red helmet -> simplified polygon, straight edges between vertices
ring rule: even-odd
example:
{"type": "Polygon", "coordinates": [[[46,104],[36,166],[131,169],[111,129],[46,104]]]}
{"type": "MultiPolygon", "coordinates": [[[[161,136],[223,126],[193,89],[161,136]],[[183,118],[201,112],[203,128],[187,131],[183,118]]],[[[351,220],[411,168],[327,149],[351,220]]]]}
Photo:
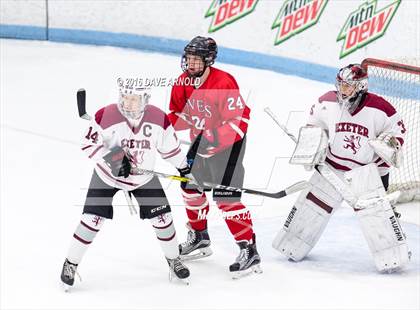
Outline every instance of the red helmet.
{"type": "Polygon", "coordinates": [[[366,93],[368,89],[368,75],[366,70],[359,64],[352,64],[340,69],[337,75],[336,80],[337,98],[339,103],[343,104],[349,111],[351,113],[355,110],[360,103],[364,93],[366,93]]]}

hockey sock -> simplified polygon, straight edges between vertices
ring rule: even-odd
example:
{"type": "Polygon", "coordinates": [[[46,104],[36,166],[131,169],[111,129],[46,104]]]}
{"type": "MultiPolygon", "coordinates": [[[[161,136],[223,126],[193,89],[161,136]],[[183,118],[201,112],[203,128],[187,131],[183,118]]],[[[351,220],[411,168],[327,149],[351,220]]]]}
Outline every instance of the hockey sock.
{"type": "Polygon", "coordinates": [[[193,230],[200,231],[206,229],[207,225],[207,216],[209,209],[209,204],[206,197],[204,193],[197,190],[191,190],[185,189],[182,194],[186,205],[186,210],[190,225],[193,230]]]}
{"type": "Polygon", "coordinates": [[[250,212],[246,208],[241,202],[217,202],[218,208],[223,211],[223,215],[226,223],[235,240],[238,241],[243,240],[247,240],[252,243],[253,232],[251,216],[250,212]]]}
{"type": "Polygon", "coordinates": [[[68,253],[67,258],[71,263],[76,264],[80,263],[89,245],[91,244],[97,233],[101,228],[104,222],[104,218],[96,215],[84,213],[82,216],[81,220],[74,233],[73,237],[68,253]]]}
{"type": "Polygon", "coordinates": [[[179,255],[178,241],[176,235],[175,227],[173,221],[171,213],[165,213],[150,219],[152,225],[156,234],[158,240],[166,258],[171,259],[177,258],[179,255]]]}

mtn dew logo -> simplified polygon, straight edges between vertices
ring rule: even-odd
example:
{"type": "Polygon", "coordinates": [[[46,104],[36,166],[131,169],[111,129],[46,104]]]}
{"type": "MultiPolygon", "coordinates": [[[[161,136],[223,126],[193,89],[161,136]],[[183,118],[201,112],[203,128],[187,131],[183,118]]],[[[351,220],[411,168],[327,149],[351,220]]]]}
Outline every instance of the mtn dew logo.
{"type": "Polygon", "coordinates": [[[283,4],[272,26],[272,29],[279,28],[275,40],[275,46],[287,40],[293,36],[309,28],[317,23],[329,0],[286,0],[283,4]]]}
{"type": "Polygon", "coordinates": [[[257,4],[258,0],[213,0],[213,1],[207,12],[205,16],[206,18],[212,16],[213,18],[208,31],[209,33],[214,32],[231,23],[253,12],[257,4]]]}
{"type": "Polygon", "coordinates": [[[383,36],[385,33],[390,23],[400,4],[401,0],[397,0],[385,7],[377,11],[377,0],[372,0],[364,3],[355,11],[351,13],[340,32],[337,38],[337,42],[343,40],[343,45],[340,54],[340,59],[346,56],[360,48],[383,36]]]}

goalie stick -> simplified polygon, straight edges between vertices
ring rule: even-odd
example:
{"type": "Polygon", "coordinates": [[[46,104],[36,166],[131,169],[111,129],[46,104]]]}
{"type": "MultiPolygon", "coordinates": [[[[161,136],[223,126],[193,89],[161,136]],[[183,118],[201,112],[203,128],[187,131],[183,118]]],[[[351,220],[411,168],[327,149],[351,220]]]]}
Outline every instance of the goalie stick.
{"type": "Polygon", "coordinates": [[[269,107],[264,108],[264,110],[272,119],[283,131],[286,134],[296,143],[298,142],[297,138],[291,133],[288,131],[287,127],[280,122],[277,117],[271,110],[269,107]]]}
{"type": "MultiPolygon", "coordinates": [[[[78,109],[79,117],[88,121],[92,119],[90,115],[87,114],[86,109],[86,90],[82,88],[77,91],[77,105],[78,109]]],[[[132,200],[131,195],[127,190],[123,190],[124,195],[126,199],[129,209],[131,215],[137,214],[137,211],[135,206],[132,200]]]]}

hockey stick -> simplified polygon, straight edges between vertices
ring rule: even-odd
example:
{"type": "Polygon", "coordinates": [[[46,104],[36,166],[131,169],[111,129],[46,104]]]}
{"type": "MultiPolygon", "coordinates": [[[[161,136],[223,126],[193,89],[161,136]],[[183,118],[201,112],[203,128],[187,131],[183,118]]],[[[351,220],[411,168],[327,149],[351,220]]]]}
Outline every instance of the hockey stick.
{"type": "MultiPolygon", "coordinates": [[[[213,188],[214,189],[220,189],[233,191],[256,195],[278,199],[304,189],[310,184],[306,181],[300,181],[278,192],[273,193],[255,190],[246,188],[242,188],[222,185],[209,182],[202,182],[204,186],[213,188]]],[[[137,168],[132,169],[132,173],[137,174],[151,174],[163,178],[199,185],[195,183],[192,179],[186,177],[182,177],[175,175],[167,174],[159,172],[137,168]]]]}
{"type": "MultiPolygon", "coordinates": [[[[91,116],[87,114],[86,109],[86,90],[84,89],[79,89],[77,92],[77,105],[78,109],[79,117],[86,120],[92,120],[91,116]]],[[[127,190],[123,190],[124,195],[126,199],[129,209],[131,215],[136,214],[137,214],[137,211],[133,202],[130,194],[127,190]]]]}

